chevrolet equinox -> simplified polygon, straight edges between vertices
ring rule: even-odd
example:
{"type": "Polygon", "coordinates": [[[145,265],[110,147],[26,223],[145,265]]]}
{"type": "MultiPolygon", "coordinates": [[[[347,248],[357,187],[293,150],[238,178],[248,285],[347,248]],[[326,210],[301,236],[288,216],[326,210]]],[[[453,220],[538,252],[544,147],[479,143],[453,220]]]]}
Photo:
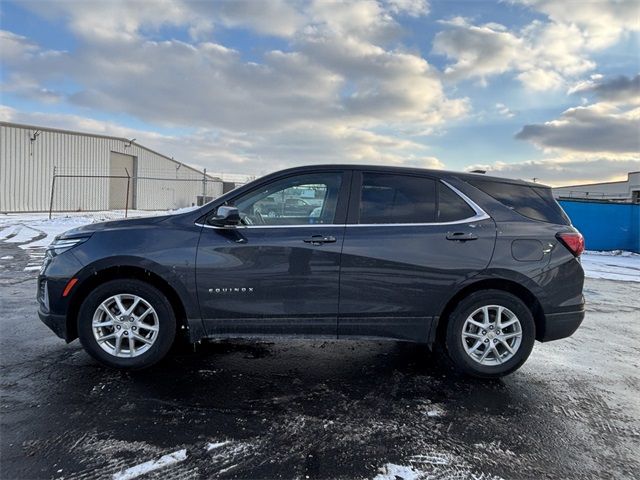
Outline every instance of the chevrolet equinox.
{"type": "Polygon", "coordinates": [[[92,224],[62,233],[48,248],[38,282],[39,317],[67,343],[78,338],[88,353],[101,363],[113,367],[139,370],[163,359],[180,331],[191,341],[239,337],[268,338],[391,339],[439,346],[447,360],[462,372],[479,377],[496,377],[512,373],[527,360],[535,341],[549,341],[572,335],[584,318],[583,273],[579,259],[584,241],[553,197],[550,188],[537,184],[473,174],[390,167],[332,165],[295,168],[265,176],[186,213],[92,224]],[[274,205],[309,205],[303,209],[270,208],[274,205]]]}

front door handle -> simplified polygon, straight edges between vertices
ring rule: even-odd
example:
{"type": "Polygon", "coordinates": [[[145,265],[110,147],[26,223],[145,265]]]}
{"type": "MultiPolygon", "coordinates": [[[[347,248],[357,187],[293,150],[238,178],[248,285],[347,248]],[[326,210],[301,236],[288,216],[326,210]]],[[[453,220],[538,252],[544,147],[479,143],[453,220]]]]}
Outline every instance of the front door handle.
{"type": "Polygon", "coordinates": [[[473,233],[457,232],[449,232],[445,235],[447,240],[456,241],[460,241],[462,242],[479,239],[477,235],[473,233]]]}
{"type": "Polygon", "coordinates": [[[327,243],[335,243],[337,239],[333,236],[318,235],[314,235],[310,237],[303,240],[305,243],[309,243],[313,245],[321,245],[327,243]]]}

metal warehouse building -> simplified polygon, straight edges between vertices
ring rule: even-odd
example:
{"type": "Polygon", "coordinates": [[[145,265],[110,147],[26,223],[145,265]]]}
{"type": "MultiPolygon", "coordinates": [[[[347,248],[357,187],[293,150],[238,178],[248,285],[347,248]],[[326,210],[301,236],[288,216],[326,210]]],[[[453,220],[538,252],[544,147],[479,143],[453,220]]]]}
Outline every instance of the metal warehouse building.
{"type": "Polygon", "coordinates": [[[570,199],[584,199],[623,202],[640,203],[640,171],[628,172],[627,180],[619,181],[576,185],[557,187],[553,189],[555,198],[570,199]]]}
{"type": "Polygon", "coordinates": [[[34,126],[0,122],[0,212],[77,211],[92,211],[122,209],[161,210],[174,209],[198,204],[223,194],[223,181],[154,151],[128,139],[34,126]]]}

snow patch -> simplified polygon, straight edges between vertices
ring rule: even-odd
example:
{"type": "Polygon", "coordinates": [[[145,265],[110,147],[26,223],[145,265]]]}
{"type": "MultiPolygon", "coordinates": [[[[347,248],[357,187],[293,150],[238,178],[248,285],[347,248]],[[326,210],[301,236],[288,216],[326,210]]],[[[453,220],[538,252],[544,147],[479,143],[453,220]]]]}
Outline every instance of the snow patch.
{"type": "Polygon", "coordinates": [[[29,227],[21,225],[14,230],[13,235],[8,238],[3,239],[7,243],[24,243],[29,241],[41,235],[41,232],[29,227]]]}
{"type": "MultiPolygon", "coordinates": [[[[428,446],[425,453],[412,456],[406,459],[407,465],[388,463],[379,469],[379,474],[372,480],[417,480],[440,479],[463,479],[486,480],[503,480],[499,476],[476,470],[466,458],[449,453],[431,450],[428,446]]],[[[480,451],[473,455],[472,460],[484,455],[488,452],[480,451]]]]}
{"type": "Polygon", "coordinates": [[[0,240],[3,240],[12,235],[17,230],[17,226],[8,226],[10,227],[2,228],[0,231],[0,240]]]}
{"type": "Polygon", "coordinates": [[[640,282],[640,254],[623,251],[606,252],[590,251],[585,251],[581,256],[581,261],[586,277],[591,278],[624,281],[640,282]]]}
{"type": "Polygon", "coordinates": [[[153,471],[184,461],[187,457],[187,452],[185,448],[163,456],[158,459],[148,461],[126,469],[113,475],[113,480],[130,480],[153,471]]]}
{"type": "Polygon", "coordinates": [[[205,446],[206,451],[210,451],[221,447],[231,443],[230,441],[222,441],[224,442],[211,443],[207,443],[206,448],[205,446]]]}
{"type": "Polygon", "coordinates": [[[373,480],[419,480],[425,476],[425,472],[413,468],[413,467],[394,464],[393,463],[389,463],[380,468],[381,473],[375,476],[373,480]]]}
{"type": "Polygon", "coordinates": [[[432,407],[427,410],[425,412],[428,417],[433,418],[444,416],[446,412],[445,411],[442,407],[435,405],[432,406],[432,407]]]}

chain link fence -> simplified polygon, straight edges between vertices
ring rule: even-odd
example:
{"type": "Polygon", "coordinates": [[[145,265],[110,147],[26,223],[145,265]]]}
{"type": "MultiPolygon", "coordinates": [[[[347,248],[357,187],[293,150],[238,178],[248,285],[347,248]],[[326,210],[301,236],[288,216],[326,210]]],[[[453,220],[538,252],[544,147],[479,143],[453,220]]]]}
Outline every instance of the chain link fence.
{"type": "Polygon", "coordinates": [[[121,175],[104,175],[64,174],[54,173],[51,186],[51,193],[49,205],[49,217],[58,212],[86,212],[110,210],[124,210],[126,217],[129,210],[172,210],[203,204],[221,195],[224,190],[235,186],[225,185],[222,180],[205,175],[200,179],[171,178],[121,175]]]}

